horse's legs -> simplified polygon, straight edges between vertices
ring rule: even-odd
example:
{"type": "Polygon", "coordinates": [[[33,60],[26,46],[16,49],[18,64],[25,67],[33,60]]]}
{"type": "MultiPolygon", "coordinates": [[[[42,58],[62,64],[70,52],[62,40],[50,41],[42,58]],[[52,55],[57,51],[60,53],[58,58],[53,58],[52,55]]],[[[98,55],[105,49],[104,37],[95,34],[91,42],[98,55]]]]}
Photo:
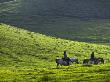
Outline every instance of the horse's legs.
{"type": "Polygon", "coordinates": [[[57,68],[59,65],[59,63],[57,63],[57,68]]]}
{"type": "Polygon", "coordinates": [[[103,59],[103,63],[104,65],[104,61],[103,59]]]}
{"type": "Polygon", "coordinates": [[[79,64],[78,59],[76,61],[77,64],[79,64]]]}
{"type": "Polygon", "coordinates": [[[104,64],[104,59],[102,57],[101,62],[102,63],[104,64]]]}

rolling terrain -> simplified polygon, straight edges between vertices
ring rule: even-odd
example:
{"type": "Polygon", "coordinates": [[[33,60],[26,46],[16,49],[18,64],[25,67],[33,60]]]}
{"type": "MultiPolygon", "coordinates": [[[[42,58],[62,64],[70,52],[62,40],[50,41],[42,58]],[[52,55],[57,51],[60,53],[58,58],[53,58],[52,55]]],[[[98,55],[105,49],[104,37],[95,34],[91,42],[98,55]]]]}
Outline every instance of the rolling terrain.
{"type": "Polygon", "coordinates": [[[110,24],[110,5],[110,1],[108,0],[0,0],[0,82],[110,82],[110,61],[109,56],[110,58],[110,24]],[[73,63],[72,65],[68,66],[63,66],[57,67],[56,64],[55,59],[58,58],[62,58],[64,50],[67,50],[67,53],[69,57],[74,57],[78,58],[79,62],[79,64],[77,64],[73,63]],[[105,63],[104,64],[92,65],[83,65],[82,63],[85,58],[89,58],[91,53],[91,52],[95,52],[95,57],[100,57],[104,58],[105,63]]]}
{"type": "Polygon", "coordinates": [[[15,0],[0,0],[0,3],[8,2],[13,1],[15,0]]]}
{"type": "Polygon", "coordinates": [[[79,41],[87,42],[100,43],[109,43],[110,41],[110,18],[110,10],[109,12],[110,6],[110,1],[108,0],[67,0],[57,0],[59,1],[53,0],[45,0],[47,1],[41,0],[17,0],[9,3],[1,4],[0,5],[0,21],[1,23],[5,23],[19,27],[23,27],[23,29],[27,29],[31,31],[38,32],[47,35],[57,37],[74,40],[79,41]]]}
{"type": "Polygon", "coordinates": [[[10,82],[15,81],[20,82],[18,81],[39,82],[46,82],[44,81],[51,82],[72,82],[70,81],[79,82],[108,82],[110,81],[109,76],[110,78],[110,58],[109,60],[110,54],[110,46],[104,45],[93,44],[68,40],[52,37],[37,33],[25,30],[12,26],[1,23],[0,26],[0,81],[5,81],[10,82]],[[67,50],[69,58],[70,57],[77,57],[79,60],[80,64],[73,64],[70,66],[69,66],[63,67],[65,66],[60,67],[56,67],[55,59],[58,57],[63,57],[63,51],[66,50],[67,50]],[[96,57],[103,57],[105,61],[105,64],[94,65],[90,65],[86,66],[82,65],[82,60],[85,58],[89,58],[90,55],[92,51],[94,51],[96,57]]]}

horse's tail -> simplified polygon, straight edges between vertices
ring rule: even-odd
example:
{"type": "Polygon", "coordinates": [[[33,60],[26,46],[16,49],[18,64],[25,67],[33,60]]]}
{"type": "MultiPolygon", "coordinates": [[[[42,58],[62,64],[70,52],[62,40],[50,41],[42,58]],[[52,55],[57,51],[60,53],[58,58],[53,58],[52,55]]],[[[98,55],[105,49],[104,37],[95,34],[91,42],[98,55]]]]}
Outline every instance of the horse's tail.
{"type": "Polygon", "coordinates": [[[86,59],[84,59],[83,62],[84,65],[86,63],[86,59]]]}
{"type": "Polygon", "coordinates": [[[83,64],[88,64],[89,63],[89,59],[84,59],[83,62],[83,64]]]}
{"type": "Polygon", "coordinates": [[[56,58],[55,62],[56,60],[56,64],[57,62],[58,64],[59,58],[56,58]]]}
{"type": "Polygon", "coordinates": [[[58,63],[59,59],[57,57],[56,62],[58,67],[59,65],[59,61],[58,63]]]}
{"type": "Polygon", "coordinates": [[[55,63],[58,63],[58,59],[54,60],[57,62],[55,63]]]}

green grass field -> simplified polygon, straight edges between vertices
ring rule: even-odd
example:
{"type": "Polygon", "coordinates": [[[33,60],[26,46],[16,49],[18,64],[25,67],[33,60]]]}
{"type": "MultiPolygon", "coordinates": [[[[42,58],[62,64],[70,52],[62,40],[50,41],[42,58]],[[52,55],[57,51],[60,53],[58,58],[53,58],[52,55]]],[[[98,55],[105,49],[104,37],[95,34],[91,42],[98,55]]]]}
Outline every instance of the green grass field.
{"type": "Polygon", "coordinates": [[[0,26],[0,81],[3,82],[109,82],[110,80],[110,58],[109,60],[110,54],[110,46],[104,45],[94,44],[82,42],[73,41],[69,40],[62,39],[48,36],[37,33],[31,32],[26,30],[20,29],[16,27],[4,24],[1,23],[0,26]],[[79,60],[80,64],[73,64],[70,66],[68,66],[56,67],[55,59],[58,57],[56,56],[63,57],[63,51],[66,50],[67,50],[68,56],[71,57],[77,57],[79,60]],[[105,64],[93,65],[82,65],[82,62],[84,58],[89,58],[90,55],[92,51],[94,51],[96,57],[103,57],[105,61],[105,64]]]}
{"type": "MultiPolygon", "coordinates": [[[[110,82],[110,58],[109,60],[110,54],[110,20],[108,19],[101,19],[95,18],[89,19],[83,18],[85,19],[75,17],[55,16],[46,15],[46,17],[40,10],[43,8],[45,11],[44,6],[46,5],[38,5],[43,2],[41,1],[34,0],[30,2],[30,0],[17,0],[9,2],[5,2],[2,0],[0,2],[0,82],[110,82]],[[62,58],[63,56],[63,51],[66,50],[69,57],[77,57],[79,60],[80,64],[73,64],[69,66],[61,66],[57,67],[56,64],[55,59],[58,57],[62,58]],[[82,63],[83,59],[91,57],[90,56],[91,52],[95,52],[95,56],[98,57],[103,57],[105,61],[105,64],[91,65],[83,65],[82,63]],[[66,39],[61,39],[61,38],[65,38],[66,39]],[[98,44],[93,44],[93,43],[97,43],[98,44]],[[2,24],[5,23],[7,24],[2,24]],[[28,30],[23,30],[26,29],[28,30]],[[85,43],[88,42],[90,43],[85,43]]],[[[103,3],[99,4],[103,6],[103,3]]],[[[48,9],[46,12],[48,15],[48,9]]],[[[4,0],[6,1],[11,1],[9,0],[4,0]]],[[[109,8],[109,2],[107,5],[108,5],[109,8]]]]}

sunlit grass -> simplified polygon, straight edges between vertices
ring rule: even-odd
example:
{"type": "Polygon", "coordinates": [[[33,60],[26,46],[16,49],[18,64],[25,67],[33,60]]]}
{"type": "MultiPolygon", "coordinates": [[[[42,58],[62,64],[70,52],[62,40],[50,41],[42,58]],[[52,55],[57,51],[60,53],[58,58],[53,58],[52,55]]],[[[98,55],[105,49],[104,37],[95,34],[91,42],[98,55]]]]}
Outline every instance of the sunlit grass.
{"type": "Polygon", "coordinates": [[[18,81],[26,82],[24,81],[33,82],[37,82],[35,81],[41,82],[45,81],[50,82],[109,82],[110,80],[109,78],[110,74],[110,66],[109,62],[110,62],[109,58],[110,52],[110,46],[100,45],[87,43],[74,41],[67,40],[53,37],[47,36],[37,33],[26,31],[28,30],[19,29],[15,27],[8,25],[4,24],[0,24],[0,81],[15,81],[20,82],[18,81]],[[67,50],[68,56],[71,57],[77,57],[79,60],[80,64],[72,64],[71,66],[67,66],[57,67],[56,66],[55,60],[57,56],[62,57],[63,57],[63,51],[66,50],[67,50]],[[84,58],[89,58],[90,55],[92,51],[94,51],[96,57],[103,57],[105,61],[105,64],[93,65],[82,65],[82,62],[84,58]]]}

